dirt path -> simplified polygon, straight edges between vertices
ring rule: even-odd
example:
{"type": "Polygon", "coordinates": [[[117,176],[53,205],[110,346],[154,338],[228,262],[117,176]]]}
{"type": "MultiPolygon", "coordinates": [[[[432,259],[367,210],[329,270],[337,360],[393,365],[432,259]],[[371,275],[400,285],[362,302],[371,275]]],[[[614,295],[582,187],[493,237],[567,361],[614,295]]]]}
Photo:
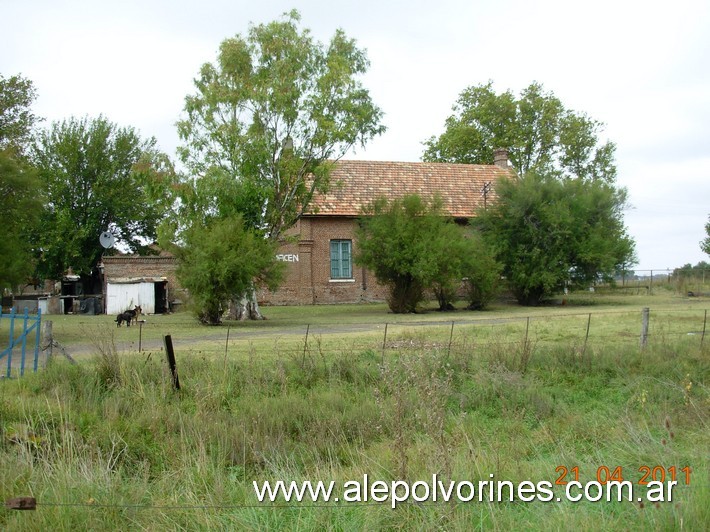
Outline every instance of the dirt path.
{"type": "MultiPolygon", "coordinates": [[[[307,333],[311,337],[328,337],[355,334],[369,334],[376,333],[383,334],[386,324],[383,320],[381,323],[344,323],[328,325],[296,325],[274,326],[258,329],[247,329],[239,327],[228,328],[223,326],[213,328],[205,327],[203,334],[198,334],[187,337],[173,335],[173,340],[177,348],[209,343],[225,343],[229,332],[231,344],[248,340],[290,338],[299,337],[304,339],[307,333]]],[[[483,325],[502,324],[514,320],[518,321],[522,318],[472,318],[467,319],[424,321],[388,324],[390,331],[401,330],[405,328],[434,327],[450,327],[452,322],[456,325],[467,325],[476,324],[483,325]]],[[[76,342],[66,346],[66,351],[79,360],[97,352],[96,344],[87,339],[86,341],[76,342]]],[[[140,350],[147,352],[161,351],[164,347],[162,338],[141,338],[140,343],[140,350]]],[[[139,338],[137,333],[134,339],[115,341],[117,352],[139,351],[139,338]]],[[[165,327],[165,334],[170,334],[169,327],[165,327]]],[[[55,355],[59,354],[55,348],[55,355]]]]}

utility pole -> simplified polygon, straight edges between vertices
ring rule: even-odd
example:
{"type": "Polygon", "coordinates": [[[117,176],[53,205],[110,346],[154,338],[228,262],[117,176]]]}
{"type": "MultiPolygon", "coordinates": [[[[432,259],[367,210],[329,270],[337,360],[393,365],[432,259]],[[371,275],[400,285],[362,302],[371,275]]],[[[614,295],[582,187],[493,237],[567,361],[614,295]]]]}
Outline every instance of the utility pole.
{"type": "Polygon", "coordinates": [[[482,189],[482,193],[484,200],[484,210],[488,209],[487,208],[487,197],[490,192],[492,188],[492,184],[490,181],[485,183],[482,189]]]}

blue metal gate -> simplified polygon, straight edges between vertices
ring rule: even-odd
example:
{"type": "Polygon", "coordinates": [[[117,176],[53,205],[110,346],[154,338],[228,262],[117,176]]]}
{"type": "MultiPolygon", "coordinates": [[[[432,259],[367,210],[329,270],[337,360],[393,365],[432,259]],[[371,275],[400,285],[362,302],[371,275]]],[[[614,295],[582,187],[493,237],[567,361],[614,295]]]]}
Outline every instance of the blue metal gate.
{"type": "Polygon", "coordinates": [[[27,343],[28,337],[31,332],[35,331],[33,371],[37,372],[40,349],[40,338],[41,312],[39,309],[36,315],[30,316],[28,309],[25,309],[24,315],[18,315],[13,307],[8,315],[0,313],[0,326],[3,320],[9,320],[9,336],[8,347],[3,350],[0,354],[0,367],[4,358],[7,357],[5,377],[10,378],[12,374],[13,364],[13,353],[16,347],[19,347],[21,356],[20,360],[19,373],[20,376],[24,375],[26,361],[27,343]],[[15,335],[15,328],[18,323],[22,323],[22,331],[15,335]]]}

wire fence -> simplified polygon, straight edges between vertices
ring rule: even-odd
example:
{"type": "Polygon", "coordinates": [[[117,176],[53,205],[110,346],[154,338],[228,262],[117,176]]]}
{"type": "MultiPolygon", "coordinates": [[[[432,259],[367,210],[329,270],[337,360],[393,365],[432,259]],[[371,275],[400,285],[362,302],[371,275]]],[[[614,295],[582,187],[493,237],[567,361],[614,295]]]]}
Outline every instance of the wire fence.
{"type": "MultiPolygon", "coordinates": [[[[81,508],[97,510],[162,511],[196,511],[223,512],[243,510],[286,510],[301,511],[309,509],[334,510],[342,510],[367,507],[377,507],[391,510],[392,500],[360,502],[315,502],[311,503],[299,502],[291,502],[283,503],[273,502],[236,504],[232,503],[195,505],[159,504],[128,504],[114,503],[80,502],[75,503],[67,502],[42,501],[32,498],[32,502],[27,502],[25,507],[18,507],[6,500],[6,508],[17,510],[37,510],[43,508],[81,508]]],[[[465,507],[469,505],[465,500],[457,501],[455,497],[451,497],[449,501],[413,500],[397,500],[397,506],[408,507],[440,507],[444,505],[450,505],[456,507],[465,507]]],[[[501,502],[489,501],[499,505],[507,503],[521,504],[530,503],[530,499],[526,500],[517,499],[511,500],[504,497],[501,502]]],[[[683,486],[683,489],[706,489],[710,484],[704,483],[694,483],[693,485],[683,486]]],[[[629,501],[625,499],[609,502],[634,502],[643,508],[642,502],[637,497],[635,501],[629,501]]],[[[554,496],[561,496],[565,490],[556,486],[557,490],[552,492],[554,496]]],[[[553,499],[539,499],[546,502],[553,499]]],[[[563,499],[559,498],[557,503],[561,503],[563,499]]],[[[594,503],[599,501],[592,500],[588,502],[594,503]]],[[[579,499],[573,502],[578,503],[579,499]]]]}
{"type": "Polygon", "coordinates": [[[677,294],[684,295],[691,297],[706,296],[710,295],[710,268],[694,268],[631,270],[623,271],[616,276],[613,284],[605,284],[595,288],[627,294],[653,294],[655,290],[670,290],[677,294]]]}
{"type": "MultiPolygon", "coordinates": [[[[702,348],[706,344],[708,308],[685,308],[681,309],[646,309],[586,312],[552,312],[544,314],[497,317],[459,317],[450,320],[428,319],[376,323],[368,322],[311,324],[287,326],[264,324],[260,326],[234,324],[216,328],[208,328],[187,317],[162,323],[159,317],[149,317],[130,328],[119,329],[118,347],[128,351],[146,352],[163,349],[163,334],[170,334],[178,352],[185,354],[200,353],[225,356],[266,350],[290,356],[311,356],[315,353],[326,355],[338,353],[343,354],[369,350],[385,358],[392,353],[405,353],[410,350],[429,350],[471,352],[481,349],[490,350],[493,346],[532,345],[537,349],[559,346],[571,346],[583,350],[597,346],[634,347],[641,349],[644,344],[665,343],[682,339],[690,345],[702,348]]],[[[200,510],[217,512],[250,509],[273,509],[302,510],[308,508],[328,509],[361,506],[383,506],[389,503],[338,503],[288,504],[271,503],[217,504],[133,504],[39,500],[28,498],[27,502],[5,507],[16,509],[79,507],[136,511],[167,510],[200,510]]],[[[88,334],[98,323],[87,320],[79,324],[88,334]]],[[[418,506],[434,505],[439,503],[416,502],[407,504],[418,506]]],[[[693,484],[694,489],[706,489],[707,483],[693,484]]]]}
{"type": "MultiPolygon", "coordinates": [[[[263,323],[256,326],[252,324],[231,324],[218,327],[206,327],[189,318],[165,322],[159,317],[151,317],[130,328],[112,328],[89,321],[80,323],[84,336],[115,334],[115,345],[119,352],[151,352],[164,350],[164,336],[170,334],[177,353],[228,356],[266,353],[291,356],[342,354],[372,351],[383,355],[417,349],[457,352],[468,352],[514,345],[532,345],[537,349],[568,345],[583,350],[594,347],[630,348],[681,340],[702,347],[708,334],[708,308],[670,310],[629,310],[594,312],[552,313],[502,317],[456,317],[450,320],[428,318],[416,321],[321,323],[286,326],[263,323]]],[[[85,343],[68,348],[72,354],[92,354],[95,350],[93,345],[85,343]]]]}

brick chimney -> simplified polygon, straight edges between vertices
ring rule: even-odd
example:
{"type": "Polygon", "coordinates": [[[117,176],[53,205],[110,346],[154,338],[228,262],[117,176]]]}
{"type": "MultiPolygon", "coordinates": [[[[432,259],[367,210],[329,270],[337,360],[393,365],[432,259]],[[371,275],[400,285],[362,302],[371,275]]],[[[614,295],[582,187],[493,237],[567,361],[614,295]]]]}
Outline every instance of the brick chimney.
{"type": "Polygon", "coordinates": [[[499,148],[494,151],[494,165],[507,170],[508,168],[508,150],[504,148],[499,148]]]}

